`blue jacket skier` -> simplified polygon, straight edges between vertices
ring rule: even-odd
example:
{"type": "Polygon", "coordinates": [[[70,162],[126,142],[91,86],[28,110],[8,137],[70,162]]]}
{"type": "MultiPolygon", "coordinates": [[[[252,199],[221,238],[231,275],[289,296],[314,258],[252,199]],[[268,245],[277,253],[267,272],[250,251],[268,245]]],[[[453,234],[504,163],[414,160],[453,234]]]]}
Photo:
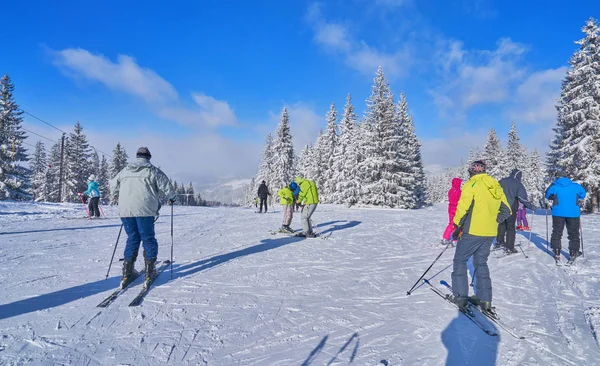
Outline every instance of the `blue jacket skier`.
{"type": "Polygon", "coordinates": [[[547,189],[545,195],[546,199],[552,200],[552,228],[551,243],[556,260],[560,260],[561,241],[565,225],[566,225],[568,234],[570,259],[573,260],[579,255],[580,241],[579,228],[580,230],[580,208],[578,202],[586,197],[586,191],[581,185],[572,181],[562,173],[547,189]]]}
{"type": "Polygon", "coordinates": [[[99,209],[99,200],[101,196],[98,183],[95,180],[96,178],[94,174],[89,176],[87,183],[89,185],[87,190],[82,193],[90,198],[88,203],[89,213],[90,218],[99,218],[101,217],[99,209]]]}

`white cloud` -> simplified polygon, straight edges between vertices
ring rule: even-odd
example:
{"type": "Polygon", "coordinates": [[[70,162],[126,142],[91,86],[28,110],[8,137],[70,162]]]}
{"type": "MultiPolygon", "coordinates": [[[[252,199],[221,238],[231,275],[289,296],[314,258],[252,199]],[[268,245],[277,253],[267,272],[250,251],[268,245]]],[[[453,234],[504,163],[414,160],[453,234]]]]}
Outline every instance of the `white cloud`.
{"type": "Polygon", "coordinates": [[[515,105],[509,113],[510,117],[514,120],[529,123],[552,123],[556,121],[557,115],[556,106],[561,90],[561,83],[565,76],[568,68],[566,67],[561,67],[556,69],[551,69],[535,72],[527,77],[525,81],[517,87],[514,101],[515,105]]]}
{"type": "Polygon", "coordinates": [[[520,64],[520,56],[526,51],[526,47],[507,39],[501,39],[497,44],[496,49],[491,51],[487,50],[465,51],[461,43],[456,41],[446,42],[438,56],[442,72],[441,82],[431,92],[441,115],[445,117],[449,116],[462,119],[470,108],[482,104],[495,104],[504,102],[510,99],[512,90],[526,75],[526,68],[520,64]]]}
{"type": "Polygon", "coordinates": [[[132,57],[124,55],[117,56],[117,62],[113,62],[104,56],[93,54],[86,50],[78,48],[51,52],[54,57],[54,63],[69,76],[97,81],[103,84],[111,90],[120,91],[142,99],[157,115],[185,125],[216,127],[222,125],[233,125],[237,120],[233,111],[227,102],[219,100],[201,93],[191,94],[196,106],[190,108],[181,106],[182,103],[174,87],[154,71],[148,68],[140,67],[132,57]]]}
{"type": "MultiPolygon", "coordinates": [[[[324,48],[326,51],[342,55],[346,64],[350,67],[366,75],[373,75],[379,66],[383,67],[388,78],[397,78],[407,75],[413,63],[413,50],[407,43],[398,50],[391,52],[382,51],[368,45],[366,42],[353,39],[349,33],[348,27],[329,21],[323,16],[320,3],[313,3],[308,9],[306,18],[313,29],[315,42],[324,48]]],[[[394,0],[378,0],[390,5],[404,3],[404,1],[394,0]]]]}

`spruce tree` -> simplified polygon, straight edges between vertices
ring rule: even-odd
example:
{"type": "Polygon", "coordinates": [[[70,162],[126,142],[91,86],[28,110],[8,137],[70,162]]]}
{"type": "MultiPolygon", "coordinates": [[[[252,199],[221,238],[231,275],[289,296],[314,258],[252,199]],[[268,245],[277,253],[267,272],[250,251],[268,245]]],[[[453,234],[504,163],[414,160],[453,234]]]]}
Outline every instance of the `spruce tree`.
{"type": "Polygon", "coordinates": [[[561,94],[557,108],[558,112],[558,118],[555,138],[550,146],[551,151],[548,156],[549,175],[553,174],[558,171],[564,171],[572,180],[582,183],[589,194],[586,199],[587,209],[596,210],[598,189],[600,182],[600,166],[599,161],[600,151],[600,29],[595,19],[590,18],[582,30],[585,35],[583,39],[576,42],[580,47],[571,58],[570,67],[562,84],[561,94]]]}
{"type": "Polygon", "coordinates": [[[89,162],[91,154],[91,150],[86,136],[83,132],[83,128],[79,122],[77,122],[65,143],[64,177],[63,196],[63,202],[79,202],[78,193],[87,190],[87,179],[90,174],[89,162]]]}
{"type": "Polygon", "coordinates": [[[282,111],[280,123],[278,127],[275,140],[273,144],[272,167],[272,175],[270,185],[273,190],[278,190],[283,187],[289,185],[294,178],[296,173],[295,164],[295,156],[292,141],[292,137],[289,124],[289,117],[287,109],[285,107],[282,111]]]}
{"type": "Polygon", "coordinates": [[[421,153],[421,146],[417,138],[412,117],[409,112],[408,105],[405,95],[402,92],[398,105],[398,115],[400,126],[400,142],[399,153],[396,158],[404,177],[400,181],[401,191],[404,195],[400,197],[400,203],[399,207],[403,208],[412,209],[420,208],[425,204],[426,198],[426,178],[421,153]]]}
{"type": "Polygon", "coordinates": [[[356,170],[358,162],[358,153],[356,145],[357,127],[357,117],[354,111],[354,106],[352,105],[350,93],[348,94],[344,111],[340,125],[340,133],[334,156],[334,164],[333,168],[334,174],[332,178],[335,183],[335,190],[332,198],[334,203],[343,204],[350,206],[358,202],[360,191],[360,186],[356,176],[356,170]]]}
{"type": "Polygon", "coordinates": [[[31,170],[24,166],[28,160],[27,151],[22,145],[27,136],[22,129],[23,114],[13,96],[14,86],[7,74],[0,79],[0,200],[8,199],[17,200],[25,200],[33,198],[30,192],[31,186],[31,170]]]}
{"type": "Polygon", "coordinates": [[[60,180],[61,147],[61,142],[59,141],[53,145],[50,151],[48,162],[48,168],[46,173],[47,179],[48,195],[47,202],[59,202],[60,180]]]}
{"type": "Polygon", "coordinates": [[[528,155],[524,147],[521,145],[515,123],[513,122],[510,130],[508,136],[506,155],[507,162],[506,163],[506,174],[510,173],[514,169],[518,169],[522,171],[525,169],[527,162],[528,155]]]}
{"type": "Polygon", "coordinates": [[[254,191],[255,196],[256,198],[258,188],[262,181],[266,182],[267,186],[270,186],[274,176],[273,159],[274,152],[273,149],[273,139],[270,133],[267,136],[262,156],[262,161],[260,165],[259,170],[256,177],[254,191]]]}
{"type": "Polygon", "coordinates": [[[317,182],[319,190],[319,200],[326,203],[332,203],[332,197],[335,191],[336,183],[333,178],[334,172],[335,151],[338,143],[337,120],[337,111],[333,102],[326,116],[326,128],[322,138],[322,144],[320,153],[321,155],[320,163],[321,165],[320,169],[321,173],[320,182],[317,182]]]}
{"type": "Polygon", "coordinates": [[[110,179],[110,168],[106,156],[103,155],[100,164],[99,171],[97,175],[97,181],[103,201],[110,204],[110,187],[109,183],[110,179]]]}
{"type": "Polygon", "coordinates": [[[298,158],[298,165],[297,163],[298,172],[301,176],[309,179],[313,179],[315,178],[311,175],[312,169],[310,165],[312,161],[312,152],[313,148],[311,145],[307,144],[301,152],[300,156],[298,158]]]}
{"type": "Polygon", "coordinates": [[[196,202],[194,189],[192,183],[190,182],[188,187],[186,191],[187,199],[189,207],[190,206],[195,206],[197,205],[196,202]]]}
{"type": "Polygon", "coordinates": [[[529,200],[535,205],[539,205],[544,194],[544,187],[545,175],[541,160],[541,157],[539,152],[536,148],[529,157],[529,164],[524,168],[523,175],[523,183],[527,191],[529,200]]]}
{"type": "Polygon", "coordinates": [[[47,156],[44,145],[40,140],[36,144],[33,157],[30,161],[30,167],[32,175],[32,191],[33,199],[37,202],[48,201],[48,194],[47,177],[48,163],[47,156]]]}
{"type": "Polygon", "coordinates": [[[359,164],[360,179],[363,190],[361,198],[362,203],[374,205],[386,205],[392,207],[398,207],[400,200],[399,196],[403,196],[402,187],[399,182],[405,178],[401,169],[401,163],[397,159],[400,142],[399,137],[399,124],[395,111],[394,101],[387,81],[383,73],[383,69],[379,66],[372,88],[372,93],[367,100],[367,107],[362,125],[363,131],[363,142],[360,148],[364,158],[359,164]]]}
{"type": "Polygon", "coordinates": [[[496,179],[497,180],[504,178],[506,175],[506,160],[504,151],[494,128],[492,128],[489,133],[486,144],[483,151],[483,158],[487,166],[487,174],[496,179]]]}
{"type": "Polygon", "coordinates": [[[113,155],[110,173],[111,174],[110,179],[114,178],[121,170],[127,166],[128,162],[128,156],[124,148],[119,142],[113,151],[113,155]]]}
{"type": "Polygon", "coordinates": [[[89,173],[92,174],[96,175],[96,177],[98,177],[100,170],[100,158],[98,154],[95,149],[91,152],[89,164],[90,168],[89,169],[89,173]]]}

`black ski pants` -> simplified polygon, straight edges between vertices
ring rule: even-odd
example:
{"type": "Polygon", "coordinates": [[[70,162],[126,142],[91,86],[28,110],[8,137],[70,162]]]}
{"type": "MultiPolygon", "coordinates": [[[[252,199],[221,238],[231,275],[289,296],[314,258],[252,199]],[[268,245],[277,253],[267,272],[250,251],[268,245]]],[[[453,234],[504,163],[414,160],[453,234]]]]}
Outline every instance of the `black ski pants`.
{"type": "Polygon", "coordinates": [[[264,211],[266,214],[268,210],[267,203],[267,199],[266,197],[264,198],[260,198],[260,211],[258,212],[263,212],[263,204],[264,206],[264,211]]]}
{"type": "Polygon", "coordinates": [[[99,209],[99,198],[101,197],[93,197],[89,199],[89,205],[88,203],[89,213],[90,217],[95,217],[99,218],[101,217],[99,209]]]}
{"type": "Polygon", "coordinates": [[[552,216],[552,226],[551,243],[554,253],[560,252],[561,248],[561,241],[565,225],[566,224],[569,243],[569,253],[578,252],[580,247],[580,217],[571,218],[552,216]]]}
{"type": "Polygon", "coordinates": [[[515,229],[517,212],[516,213],[516,209],[507,219],[499,224],[498,227],[497,243],[504,244],[507,250],[514,250],[515,246],[516,234],[516,227],[515,229]]]}

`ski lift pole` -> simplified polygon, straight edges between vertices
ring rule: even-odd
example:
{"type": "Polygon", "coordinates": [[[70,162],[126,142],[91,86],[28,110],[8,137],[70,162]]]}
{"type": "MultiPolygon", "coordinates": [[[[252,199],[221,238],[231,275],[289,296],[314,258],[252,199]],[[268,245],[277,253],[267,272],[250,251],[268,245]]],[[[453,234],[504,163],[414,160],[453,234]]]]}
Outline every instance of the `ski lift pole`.
{"type": "Polygon", "coordinates": [[[115,244],[111,259],[109,265],[105,279],[108,279],[110,270],[113,262],[117,247],[123,228],[123,224],[121,224],[117,239],[115,244]]]}

